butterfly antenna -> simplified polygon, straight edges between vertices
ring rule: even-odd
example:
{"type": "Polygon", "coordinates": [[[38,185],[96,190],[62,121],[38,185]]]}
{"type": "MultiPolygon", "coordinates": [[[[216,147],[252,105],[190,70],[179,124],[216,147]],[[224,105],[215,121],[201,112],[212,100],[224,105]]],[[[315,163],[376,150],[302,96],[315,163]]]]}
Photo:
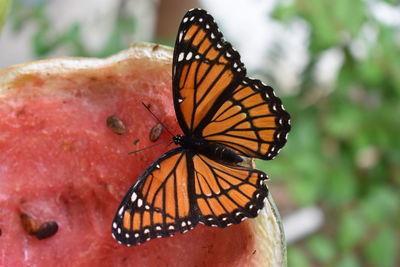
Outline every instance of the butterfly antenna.
{"type": "Polygon", "coordinates": [[[149,146],[141,149],[129,152],[128,153],[129,155],[134,154],[138,152],[152,148],[166,143],[171,141],[169,140],[165,140],[165,141],[149,146]]]}
{"type": "Polygon", "coordinates": [[[142,102],[141,102],[143,105],[152,115],[166,130],[172,137],[175,136],[163,123],[164,122],[160,122],[162,121],[151,111],[149,106],[142,102]]]}

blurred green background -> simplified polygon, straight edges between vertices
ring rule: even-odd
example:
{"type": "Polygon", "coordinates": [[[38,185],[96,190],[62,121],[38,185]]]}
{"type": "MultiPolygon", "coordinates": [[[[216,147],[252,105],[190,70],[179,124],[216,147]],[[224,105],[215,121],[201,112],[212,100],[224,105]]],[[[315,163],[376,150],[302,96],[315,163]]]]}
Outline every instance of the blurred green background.
{"type": "MultiPolygon", "coordinates": [[[[323,208],[326,219],[326,223],[318,233],[288,248],[288,256],[289,266],[399,266],[400,238],[399,232],[400,220],[400,79],[400,28],[386,25],[372,16],[367,1],[355,0],[350,1],[344,0],[331,1],[327,0],[299,0],[287,5],[278,5],[272,14],[275,19],[286,24],[298,19],[305,21],[310,31],[308,48],[309,60],[301,76],[301,84],[297,95],[283,99],[293,117],[293,128],[286,147],[278,162],[268,165],[268,170],[272,177],[278,177],[286,183],[292,195],[299,205],[315,204],[323,208]],[[329,93],[320,87],[315,80],[314,73],[322,53],[332,49],[337,50],[344,58],[329,93]],[[366,27],[372,28],[376,34],[375,40],[367,42],[366,27]],[[362,56],[357,53],[359,41],[364,44],[362,56]]],[[[397,1],[385,1],[395,6],[399,8],[397,1]]]]}
{"type": "MultiPolygon", "coordinates": [[[[347,0],[294,0],[274,5],[268,17],[284,28],[299,22],[307,29],[305,64],[300,73],[296,88],[287,91],[280,85],[276,73],[268,70],[285,57],[279,43],[274,45],[274,49],[265,51],[264,62],[266,69],[259,68],[256,74],[276,88],[292,118],[292,129],[286,145],[278,158],[272,162],[258,162],[258,167],[266,171],[271,178],[270,188],[283,215],[306,206],[318,206],[326,217],[323,226],[316,232],[288,246],[288,266],[400,266],[400,189],[400,27],[380,21],[373,14],[373,2],[382,2],[388,7],[399,11],[400,5],[396,0],[379,1],[347,0]],[[329,83],[321,83],[318,78],[321,62],[326,54],[333,51],[340,58],[337,71],[329,83]]],[[[118,1],[115,15],[110,21],[111,30],[104,36],[104,42],[94,50],[86,44],[82,25],[77,21],[58,31],[52,31],[53,21],[45,12],[50,1],[29,1],[15,0],[8,21],[9,31],[18,35],[30,25],[35,25],[27,40],[32,56],[39,58],[67,53],[59,51],[60,47],[67,47],[68,55],[79,56],[106,56],[124,49],[131,40],[125,36],[139,36],[144,27],[140,24],[143,19],[140,13],[128,12],[127,4],[144,1],[118,1]]],[[[156,23],[153,40],[167,44],[173,45],[178,24],[186,9],[197,3],[170,1],[156,1],[147,8],[152,9],[156,23]]],[[[0,11],[0,23],[6,12],[0,11]]]]}

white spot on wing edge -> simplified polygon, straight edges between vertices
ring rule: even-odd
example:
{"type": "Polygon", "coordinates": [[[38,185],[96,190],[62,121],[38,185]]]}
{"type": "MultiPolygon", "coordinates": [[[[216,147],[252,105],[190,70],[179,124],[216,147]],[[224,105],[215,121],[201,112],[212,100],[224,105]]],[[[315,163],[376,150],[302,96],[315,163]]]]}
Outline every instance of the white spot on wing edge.
{"type": "Polygon", "coordinates": [[[119,209],[118,214],[120,216],[122,216],[124,210],[124,206],[123,206],[119,209]]]}
{"type": "Polygon", "coordinates": [[[135,202],[137,198],[137,195],[134,191],[131,197],[131,202],[135,202]]]}
{"type": "Polygon", "coordinates": [[[141,208],[140,207],[144,204],[143,203],[142,199],[138,199],[137,203],[137,207],[141,208]]]}
{"type": "Polygon", "coordinates": [[[182,61],[184,58],[184,54],[185,53],[181,52],[178,57],[178,62],[182,61]]]}
{"type": "Polygon", "coordinates": [[[112,225],[115,230],[117,227],[117,223],[115,222],[113,222],[113,225],[112,225]]]}

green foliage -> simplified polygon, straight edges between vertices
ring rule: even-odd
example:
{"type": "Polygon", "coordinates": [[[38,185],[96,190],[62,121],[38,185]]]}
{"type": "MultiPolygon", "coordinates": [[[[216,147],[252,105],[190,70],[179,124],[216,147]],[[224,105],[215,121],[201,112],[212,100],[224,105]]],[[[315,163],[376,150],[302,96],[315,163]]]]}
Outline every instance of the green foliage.
{"type": "Polygon", "coordinates": [[[336,266],[345,267],[360,267],[362,266],[358,258],[355,253],[350,252],[350,253],[343,255],[339,260],[336,266]]]}
{"type": "Polygon", "coordinates": [[[326,264],[330,262],[334,259],[335,252],[335,248],[334,243],[326,236],[322,235],[318,235],[311,238],[307,241],[307,246],[310,252],[317,262],[326,264]]]}
{"type": "Polygon", "coordinates": [[[46,55],[54,51],[60,47],[68,47],[72,56],[89,56],[104,57],[115,53],[127,47],[123,40],[125,36],[133,36],[135,32],[135,18],[124,14],[124,9],[121,5],[120,12],[114,22],[113,29],[110,33],[103,47],[98,51],[91,51],[87,46],[84,41],[81,25],[77,22],[70,25],[62,31],[54,31],[52,28],[52,22],[48,17],[46,13],[47,8],[46,1],[39,1],[31,3],[25,3],[20,0],[16,0],[13,9],[13,27],[15,31],[20,31],[26,26],[33,23],[37,26],[32,39],[32,49],[36,56],[41,57],[46,55]]]}
{"type": "Polygon", "coordinates": [[[366,229],[368,224],[364,220],[364,218],[359,213],[357,209],[353,210],[348,211],[344,211],[339,217],[337,231],[337,238],[336,236],[337,245],[340,250],[345,252],[353,249],[357,247],[357,245],[361,244],[365,237],[367,233],[366,229]]]}
{"type": "Polygon", "coordinates": [[[398,239],[396,238],[397,234],[397,229],[388,228],[386,229],[382,229],[374,236],[368,240],[366,246],[364,247],[364,251],[367,261],[376,266],[380,266],[384,267],[395,266],[395,258],[398,251],[398,239]]]}
{"type": "MultiPolygon", "coordinates": [[[[309,31],[309,60],[301,78],[299,93],[282,100],[292,116],[292,129],[283,152],[273,164],[259,162],[258,166],[269,173],[271,177],[286,181],[290,191],[299,205],[321,205],[327,217],[327,223],[321,233],[299,243],[300,249],[296,246],[289,247],[288,264],[292,267],[294,259],[307,264],[315,263],[319,266],[398,266],[400,262],[399,256],[395,252],[399,250],[400,197],[400,45],[398,38],[400,28],[386,25],[375,19],[367,1],[359,0],[352,1],[344,0],[333,1],[327,0],[295,0],[277,6],[273,14],[274,18],[284,24],[300,20],[306,23],[309,31]],[[318,84],[314,76],[321,54],[331,49],[339,50],[343,56],[343,62],[339,69],[331,91],[325,93],[325,88],[318,84]],[[376,40],[367,34],[366,28],[376,33],[376,40]],[[310,102],[310,96],[318,98],[310,102]]],[[[399,1],[388,1],[392,5],[399,1]]]]}
{"type": "Polygon", "coordinates": [[[308,267],[310,266],[310,262],[308,258],[306,256],[300,249],[294,247],[288,249],[288,263],[293,267],[308,267]]]}
{"type": "Polygon", "coordinates": [[[11,6],[12,0],[0,0],[0,32],[2,28],[2,27],[6,20],[8,15],[10,6],[11,6]]]}

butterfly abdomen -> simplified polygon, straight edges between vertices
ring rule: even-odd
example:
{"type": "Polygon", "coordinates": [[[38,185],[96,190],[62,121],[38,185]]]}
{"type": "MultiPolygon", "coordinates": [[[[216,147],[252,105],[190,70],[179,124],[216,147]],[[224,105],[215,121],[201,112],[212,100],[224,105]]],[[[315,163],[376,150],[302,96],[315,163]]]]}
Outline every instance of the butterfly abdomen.
{"type": "Polygon", "coordinates": [[[206,156],[211,159],[228,163],[238,163],[243,161],[243,159],[231,150],[224,146],[220,144],[212,143],[193,137],[192,137],[178,135],[173,138],[175,144],[179,145],[196,153],[199,153],[206,156]]]}

